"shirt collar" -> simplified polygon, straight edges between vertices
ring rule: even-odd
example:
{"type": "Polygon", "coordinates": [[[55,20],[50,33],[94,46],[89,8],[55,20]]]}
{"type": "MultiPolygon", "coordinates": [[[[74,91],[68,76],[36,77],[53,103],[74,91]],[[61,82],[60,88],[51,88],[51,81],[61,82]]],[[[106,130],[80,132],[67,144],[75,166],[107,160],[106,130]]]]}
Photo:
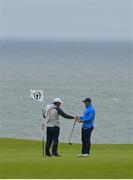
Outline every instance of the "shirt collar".
{"type": "Polygon", "coordinates": [[[92,105],[91,103],[90,105],[89,105],[86,107],[87,109],[93,106],[92,105]]]}

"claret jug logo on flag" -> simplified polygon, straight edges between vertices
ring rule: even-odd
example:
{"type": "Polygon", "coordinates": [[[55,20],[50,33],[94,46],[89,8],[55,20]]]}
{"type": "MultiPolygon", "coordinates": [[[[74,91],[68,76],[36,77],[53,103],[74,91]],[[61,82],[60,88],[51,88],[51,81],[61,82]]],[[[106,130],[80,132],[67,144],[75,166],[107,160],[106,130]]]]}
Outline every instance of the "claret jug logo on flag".
{"type": "Polygon", "coordinates": [[[30,92],[30,97],[34,100],[39,102],[43,102],[43,90],[35,90],[31,89],[30,92]]]}

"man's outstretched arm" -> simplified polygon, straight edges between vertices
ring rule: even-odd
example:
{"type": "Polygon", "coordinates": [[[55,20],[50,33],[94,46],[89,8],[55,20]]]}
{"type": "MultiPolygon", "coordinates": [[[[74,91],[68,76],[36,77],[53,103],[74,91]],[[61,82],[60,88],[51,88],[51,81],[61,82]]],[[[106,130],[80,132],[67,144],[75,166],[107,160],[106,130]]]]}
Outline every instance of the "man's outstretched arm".
{"type": "Polygon", "coordinates": [[[56,108],[57,112],[58,110],[59,115],[60,115],[65,118],[70,119],[75,119],[75,117],[67,114],[60,108],[56,108]]]}

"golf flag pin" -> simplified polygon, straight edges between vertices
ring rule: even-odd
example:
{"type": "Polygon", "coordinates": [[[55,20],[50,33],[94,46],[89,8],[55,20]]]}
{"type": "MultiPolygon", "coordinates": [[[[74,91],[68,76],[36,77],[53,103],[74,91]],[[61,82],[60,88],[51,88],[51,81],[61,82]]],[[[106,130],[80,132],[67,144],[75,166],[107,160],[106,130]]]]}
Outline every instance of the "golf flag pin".
{"type": "Polygon", "coordinates": [[[39,102],[43,102],[43,90],[35,90],[31,89],[30,92],[30,97],[34,100],[39,102]]]}

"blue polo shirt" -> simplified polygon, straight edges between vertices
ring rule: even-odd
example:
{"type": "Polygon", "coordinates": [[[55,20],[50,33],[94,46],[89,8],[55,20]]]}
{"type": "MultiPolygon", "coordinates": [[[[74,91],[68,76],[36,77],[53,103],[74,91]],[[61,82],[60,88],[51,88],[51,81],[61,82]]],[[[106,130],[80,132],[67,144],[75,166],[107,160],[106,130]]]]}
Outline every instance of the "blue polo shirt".
{"type": "Polygon", "coordinates": [[[83,116],[80,116],[80,120],[84,123],[82,123],[82,128],[85,128],[86,129],[94,127],[93,124],[95,117],[95,109],[91,106],[93,105],[88,105],[90,106],[86,107],[85,112],[84,110],[83,116]]]}

